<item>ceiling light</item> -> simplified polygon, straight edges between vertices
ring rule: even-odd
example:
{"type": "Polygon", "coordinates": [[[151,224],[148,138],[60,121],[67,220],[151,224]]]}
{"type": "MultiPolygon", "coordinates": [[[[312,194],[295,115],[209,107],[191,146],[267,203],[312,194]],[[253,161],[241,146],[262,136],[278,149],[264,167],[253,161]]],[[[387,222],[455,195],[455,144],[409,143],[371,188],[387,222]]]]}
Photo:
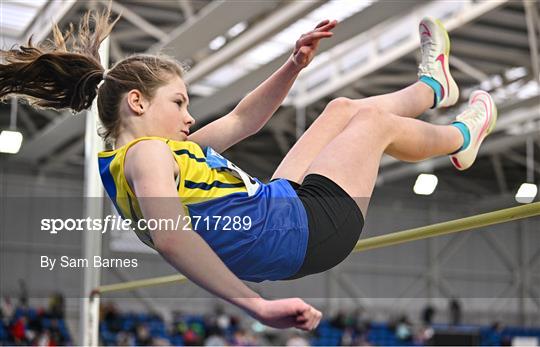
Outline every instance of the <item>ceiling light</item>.
{"type": "Polygon", "coordinates": [[[226,41],[225,37],[221,36],[219,36],[215,38],[209,43],[209,48],[213,50],[217,50],[222,47],[225,43],[226,41]]]}
{"type": "Polygon", "coordinates": [[[0,152],[13,154],[18,153],[22,143],[23,137],[21,133],[16,131],[3,130],[0,134],[0,152]]]}
{"type": "Polygon", "coordinates": [[[247,27],[247,23],[243,21],[238,23],[232,27],[227,31],[228,36],[232,38],[237,36],[244,31],[247,27]]]}
{"type": "Polygon", "coordinates": [[[538,191],[538,187],[534,184],[530,183],[523,183],[518,190],[515,196],[515,200],[519,203],[524,203],[522,204],[530,203],[534,200],[536,196],[538,191]]]}
{"type": "Polygon", "coordinates": [[[417,177],[413,190],[414,192],[419,195],[431,195],[434,191],[437,185],[438,181],[438,180],[437,176],[430,174],[421,174],[417,177]]]}

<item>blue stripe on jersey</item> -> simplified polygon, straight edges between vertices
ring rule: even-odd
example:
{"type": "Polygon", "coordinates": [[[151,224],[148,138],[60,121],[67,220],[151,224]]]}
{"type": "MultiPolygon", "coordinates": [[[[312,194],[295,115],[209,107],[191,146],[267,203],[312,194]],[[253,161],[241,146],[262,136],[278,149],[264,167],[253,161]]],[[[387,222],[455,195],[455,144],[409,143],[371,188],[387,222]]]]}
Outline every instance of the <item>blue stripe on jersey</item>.
{"type": "Polygon", "coordinates": [[[185,149],[180,149],[182,150],[177,150],[173,152],[177,154],[178,155],[188,155],[188,157],[197,161],[198,162],[206,162],[206,159],[197,157],[192,153],[185,149]]]}
{"type": "Polygon", "coordinates": [[[112,200],[115,201],[117,192],[116,191],[116,186],[114,180],[110,171],[110,164],[116,155],[102,158],[98,158],[98,164],[100,171],[103,183],[107,192],[112,200]]]}
{"type": "Polygon", "coordinates": [[[100,171],[100,175],[106,191],[122,219],[126,219],[122,213],[118,205],[116,199],[117,194],[117,190],[115,182],[110,170],[110,165],[116,155],[113,155],[109,157],[102,157],[98,158],[98,166],[100,171]]]}
{"type": "Polygon", "coordinates": [[[219,181],[215,181],[209,184],[208,183],[200,182],[195,182],[187,180],[185,180],[185,188],[196,189],[209,190],[215,187],[222,188],[234,188],[246,186],[243,182],[235,183],[234,184],[221,182],[219,181]]]}

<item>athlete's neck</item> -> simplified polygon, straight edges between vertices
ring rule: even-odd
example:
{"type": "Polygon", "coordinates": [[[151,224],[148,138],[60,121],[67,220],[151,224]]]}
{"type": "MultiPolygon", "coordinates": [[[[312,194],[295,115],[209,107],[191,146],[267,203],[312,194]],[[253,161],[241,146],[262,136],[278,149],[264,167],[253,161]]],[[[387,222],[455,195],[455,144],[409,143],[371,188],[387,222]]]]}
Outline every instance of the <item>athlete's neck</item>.
{"type": "Polygon", "coordinates": [[[138,138],[148,136],[148,134],[140,132],[136,132],[129,130],[126,129],[121,132],[116,139],[114,146],[114,148],[118,148],[123,146],[138,138]]]}

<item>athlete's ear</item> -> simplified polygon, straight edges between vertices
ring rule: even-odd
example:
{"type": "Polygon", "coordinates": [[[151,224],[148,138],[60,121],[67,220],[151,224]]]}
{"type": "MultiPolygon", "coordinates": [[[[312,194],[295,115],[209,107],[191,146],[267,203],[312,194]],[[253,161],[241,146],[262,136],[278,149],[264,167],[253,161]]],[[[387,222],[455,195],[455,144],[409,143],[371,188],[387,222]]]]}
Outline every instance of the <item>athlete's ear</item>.
{"type": "Polygon", "coordinates": [[[127,100],[129,107],[131,111],[138,115],[142,115],[146,110],[147,109],[149,104],[146,99],[139,90],[135,89],[133,89],[128,92],[127,96],[127,100]]]}

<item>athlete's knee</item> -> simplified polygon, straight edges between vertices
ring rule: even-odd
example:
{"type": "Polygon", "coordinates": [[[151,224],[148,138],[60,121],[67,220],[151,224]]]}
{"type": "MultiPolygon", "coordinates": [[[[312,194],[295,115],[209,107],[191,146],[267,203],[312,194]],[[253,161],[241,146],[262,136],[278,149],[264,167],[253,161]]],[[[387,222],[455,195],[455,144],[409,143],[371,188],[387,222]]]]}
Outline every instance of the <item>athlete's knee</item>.
{"type": "Polygon", "coordinates": [[[326,107],[327,112],[323,113],[328,117],[327,121],[341,121],[346,122],[343,124],[361,123],[365,126],[373,125],[375,127],[384,129],[386,127],[391,125],[388,119],[389,114],[381,109],[375,104],[371,102],[366,102],[363,100],[356,100],[343,97],[339,97],[329,102],[326,107]]]}
{"type": "Polygon", "coordinates": [[[332,108],[348,108],[352,106],[353,102],[353,100],[349,98],[345,97],[336,97],[338,98],[333,99],[328,103],[327,107],[332,108]]]}
{"type": "Polygon", "coordinates": [[[344,97],[339,97],[332,100],[327,104],[326,108],[327,110],[338,111],[342,113],[343,114],[348,114],[352,112],[353,112],[354,102],[354,100],[344,97]]]}
{"type": "Polygon", "coordinates": [[[350,122],[354,115],[355,111],[353,102],[355,101],[345,97],[339,97],[330,101],[326,106],[321,118],[322,121],[327,124],[339,124],[343,127],[350,122]]]}

